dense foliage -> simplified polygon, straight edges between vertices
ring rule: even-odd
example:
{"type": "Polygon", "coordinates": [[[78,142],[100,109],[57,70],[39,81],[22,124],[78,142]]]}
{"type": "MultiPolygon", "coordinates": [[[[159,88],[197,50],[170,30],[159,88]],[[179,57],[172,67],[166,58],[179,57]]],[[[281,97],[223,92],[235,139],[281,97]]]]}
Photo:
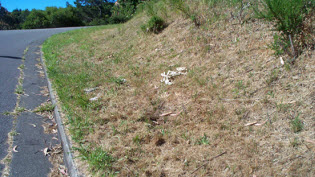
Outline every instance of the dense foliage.
{"type": "Polygon", "coordinates": [[[48,7],[44,10],[38,10],[34,9],[30,11],[27,8],[26,10],[16,9],[10,12],[4,7],[0,6],[0,30],[17,29],[51,28],[58,27],[86,26],[103,25],[107,24],[122,23],[130,19],[134,14],[139,3],[140,3],[144,0],[119,0],[116,2],[112,0],[76,0],[73,7],[71,4],[67,3],[65,8],[48,7]]]}
{"type": "Polygon", "coordinates": [[[262,0],[263,7],[261,11],[257,6],[255,9],[256,13],[259,17],[275,23],[274,24],[277,31],[279,31],[281,36],[275,36],[275,42],[272,47],[275,48],[277,54],[287,53],[293,57],[292,63],[294,60],[294,58],[297,57],[308,44],[307,39],[312,31],[311,23],[308,22],[308,21],[314,13],[314,0],[262,0]]]}
{"type": "Polygon", "coordinates": [[[166,24],[165,22],[161,17],[157,16],[152,16],[148,22],[147,24],[141,26],[142,31],[147,32],[152,32],[156,34],[163,30],[165,28],[166,24]]]}

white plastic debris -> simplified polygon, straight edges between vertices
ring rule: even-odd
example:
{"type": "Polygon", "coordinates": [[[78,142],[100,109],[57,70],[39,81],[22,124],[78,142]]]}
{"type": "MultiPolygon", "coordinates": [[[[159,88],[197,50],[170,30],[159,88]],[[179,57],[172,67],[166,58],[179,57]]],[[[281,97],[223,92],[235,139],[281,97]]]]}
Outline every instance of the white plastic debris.
{"type": "Polygon", "coordinates": [[[283,66],[284,65],[284,61],[282,57],[280,57],[280,62],[283,66]]]}
{"type": "Polygon", "coordinates": [[[178,71],[171,71],[169,70],[166,75],[165,71],[164,73],[161,73],[162,78],[161,82],[166,84],[167,85],[171,85],[173,84],[171,80],[175,77],[181,75],[186,75],[187,73],[187,69],[184,67],[179,67],[175,69],[178,71]]]}
{"type": "Polygon", "coordinates": [[[88,88],[84,89],[85,93],[89,93],[94,91],[99,88],[97,87],[93,88],[88,88]]]}
{"type": "Polygon", "coordinates": [[[90,98],[89,101],[96,101],[100,98],[101,94],[99,93],[96,97],[90,98]]]}

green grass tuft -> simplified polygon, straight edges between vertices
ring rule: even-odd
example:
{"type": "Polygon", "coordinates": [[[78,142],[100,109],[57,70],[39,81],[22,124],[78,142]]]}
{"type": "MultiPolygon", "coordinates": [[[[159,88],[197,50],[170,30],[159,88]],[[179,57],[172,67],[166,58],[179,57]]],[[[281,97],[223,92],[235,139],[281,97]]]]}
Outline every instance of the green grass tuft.
{"type": "Polygon", "coordinates": [[[43,113],[41,112],[52,112],[54,109],[55,107],[56,106],[51,103],[46,103],[48,104],[44,104],[36,108],[33,112],[37,113],[39,112],[43,113]]]}
{"type": "Polygon", "coordinates": [[[302,120],[300,120],[299,116],[301,115],[299,114],[300,115],[296,116],[294,120],[291,121],[291,123],[292,129],[294,133],[297,133],[303,130],[303,124],[302,120]]]}

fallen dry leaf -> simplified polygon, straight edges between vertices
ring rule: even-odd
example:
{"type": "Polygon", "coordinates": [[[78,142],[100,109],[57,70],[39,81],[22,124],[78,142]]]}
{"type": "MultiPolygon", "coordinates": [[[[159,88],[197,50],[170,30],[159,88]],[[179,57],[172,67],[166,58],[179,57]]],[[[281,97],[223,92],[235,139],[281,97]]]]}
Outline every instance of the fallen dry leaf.
{"type": "Polygon", "coordinates": [[[29,124],[32,125],[35,129],[36,127],[36,125],[34,124],[29,124]]]}
{"type": "Polygon", "coordinates": [[[61,146],[62,145],[58,145],[52,149],[52,153],[54,154],[58,154],[63,152],[63,150],[61,146]]]}
{"type": "Polygon", "coordinates": [[[13,147],[13,152],[19,152],[15,149],[17,149],[17,145],[13,147]]]}
{"type": "Polygon", "coordinates": [[[47,147],[47,148],[44,149],[43,152],[45,156],[50,156],[51,149],[47,147]]]}
{"type": "Polygon", "coordinates": [[[68,176],[66,168],[64,166],[60,166],[59,169],[60,173],[66,176],[68,176]]]}

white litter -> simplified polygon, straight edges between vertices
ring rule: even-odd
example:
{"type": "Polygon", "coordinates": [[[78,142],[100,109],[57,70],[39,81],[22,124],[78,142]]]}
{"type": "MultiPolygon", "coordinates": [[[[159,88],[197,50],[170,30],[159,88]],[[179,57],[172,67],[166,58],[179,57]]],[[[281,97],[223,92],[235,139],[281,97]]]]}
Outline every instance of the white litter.
{"type": "Polygon", "coordinates": [[[97,87],[93,88],[88,88],[84,89],[85,93],[89,93],[94,91],[99,88],[97,87]]]}
{"type": "Polygon", "coordinates": [[[99,93],[96,97],[90,98],[89,101],[96,101],[100,98],[101,94],[99,93]]]}
{"type": "Polygon", "coordinates": [[[284,65],[284,61],[282,57],[280,57],[280,62],[283,66],[284,65]]]}
{"type": "Polygon", "coordinates": [[[166,84],[167,85],[171,85],[173,84],[171,80],[175,79],[173,78],[180,75],[186,75],[187,73],[187,69],[184,67],[179,67],[175,69],[178,71],[170,71],[170,69],[167,73],[163,72],[165,73],[161,73],[162,78],[161,82],[166,84]]]}

